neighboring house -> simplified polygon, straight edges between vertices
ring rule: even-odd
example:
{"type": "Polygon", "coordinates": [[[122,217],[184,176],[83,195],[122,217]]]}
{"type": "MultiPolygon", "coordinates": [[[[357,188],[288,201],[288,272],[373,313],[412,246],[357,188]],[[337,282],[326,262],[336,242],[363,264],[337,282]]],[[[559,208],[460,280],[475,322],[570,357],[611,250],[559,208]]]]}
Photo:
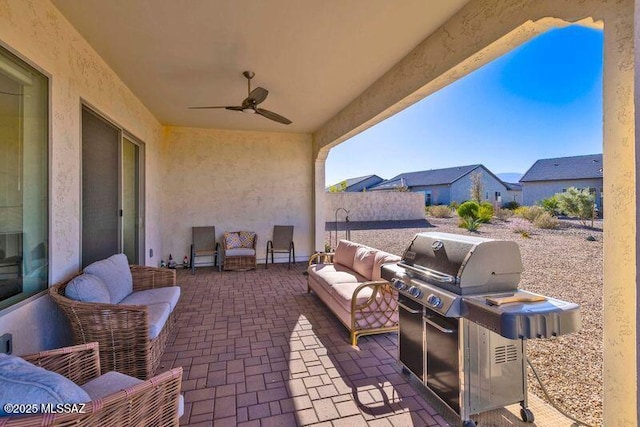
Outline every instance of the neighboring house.
{"type": "Polygon", "coordinates": [[[506,184],[481,164],[472,165],[405,173],[399,175],[389,180],[384,181],[370,189],[370,191],[399,190],[405,188],[413,192],[423,192],[425,197],[425,205],[449,204],[453,202],[461,203],[471,198],[470,192],[473,173],[482,173],[483,195],[484,200],[501,204],[507,201],[506,197],[508,192],[506,184]]]}
{"type": "Polygon", "coordinates": [[[503,182],[507,188],[506,197],[503,197],[503,203],[515,202],[521,205],[523,200],[522,191],[522,185],[518,183],[503,182]]]}
{"type": "Polygon", "coordinates": [[[337,183],[327,188],[327,192],[333,187],[340,188],[345,182],[346,188],[342,191],[349,192],[361,192],[367,190],[371,187],[383,181],[384,179],[374,174],[360,177],[350,178],[343,181],[337,183]]]}
{"type": "Polygon", "coordinates": [[[537,160],[519,181],[522,185],[523,205],[534,205],[539,201],[564,191],[571,186],[581,189],[588,189],[594,194],[597,207],[601,211],[603,204],[603,154],[598,154],[545,159],[537,160]]]}

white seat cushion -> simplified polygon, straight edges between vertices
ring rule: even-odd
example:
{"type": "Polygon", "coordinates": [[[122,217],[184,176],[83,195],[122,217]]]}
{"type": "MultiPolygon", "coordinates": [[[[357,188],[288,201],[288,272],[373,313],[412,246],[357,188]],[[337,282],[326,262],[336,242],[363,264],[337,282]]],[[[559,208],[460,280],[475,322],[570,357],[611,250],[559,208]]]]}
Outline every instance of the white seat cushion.
{"type": "Polygon", "coordinates": [[[162,303],[168,303],[172,312],[174,310],[180,297],[181,288],[177,286],[170,286],[172,287],[167,287],[144,290],[134,292],[123,299],[119,304],[122,305],[146,305],[162,303]]]}
{"type": "MultiPolygon", "coordinates": [[[[142,380],[114,371],[110,371],[84,384],[82,388],[91,398],[93,400],[102,399],[114,393],[134,386],[143,382],[142,380]]],[[[182,394],[179,395],[178,416],[181,417],[184,412],[184,399],[182,394]]]]}
{"type": "Polygon", "coordinates": [[[255,256],[255,252],[256,253],[254,249],[244,248],[235,248],[233,249],[229,249],[225,251],[225,256],[255,256]]]}
{"type": "Polygon", "coordinates": [[[148,310],[149,334],[149,339],[154,339],[158,336],[165,324],[168,318],[171,313],[170,305],[167,303],[158,303],[154,304],[147,304],[148,310]]]}
{"type": "Polygon", "coordinates": [[[308,272],[314,279],[325,286],[328,290],[332,285],[340,283],[359,283],[367,281],[367,279],[345,266],[338,264],[316,264],[309,267],[308,272]]]}

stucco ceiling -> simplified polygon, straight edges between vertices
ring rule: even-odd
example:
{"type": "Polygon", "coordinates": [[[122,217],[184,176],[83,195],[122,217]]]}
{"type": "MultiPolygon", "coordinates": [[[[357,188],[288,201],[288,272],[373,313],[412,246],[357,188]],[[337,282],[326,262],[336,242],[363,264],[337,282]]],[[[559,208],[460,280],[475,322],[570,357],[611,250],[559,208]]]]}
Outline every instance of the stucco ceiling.
{"type": "Polygon", "coordinates": [[[219,0],[52,0],[57,7],[158,119],[162,124],[193,127],[274,131],[313,132],[348,104],[465,4],[469,0],[251,0],[247,1],[219,0]],[[244,69],[256,72],[253,85],[269,89],[269,96],[261,106],[292,119],[293,124],[285,126],[259,116],[224,110],[188,110],[187,106],[210,105],[238,105],[246,96],[246,81],[242,75],[244,69]]]}

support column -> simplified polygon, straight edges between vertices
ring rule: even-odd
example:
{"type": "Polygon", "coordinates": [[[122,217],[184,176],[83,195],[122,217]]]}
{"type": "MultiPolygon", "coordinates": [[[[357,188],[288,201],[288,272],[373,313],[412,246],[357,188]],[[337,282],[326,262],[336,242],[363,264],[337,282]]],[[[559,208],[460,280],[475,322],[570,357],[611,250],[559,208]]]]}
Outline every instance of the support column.
{"type": "Polygon", "coordinates": [[[326,220],[325,215],[325,165],[329,150],[328,148],[324,148],[316,155],[314,163],[314,215],[315,219],[314,248],[315,251],[324,251],[325,233],[325,224],[326,220]]]}

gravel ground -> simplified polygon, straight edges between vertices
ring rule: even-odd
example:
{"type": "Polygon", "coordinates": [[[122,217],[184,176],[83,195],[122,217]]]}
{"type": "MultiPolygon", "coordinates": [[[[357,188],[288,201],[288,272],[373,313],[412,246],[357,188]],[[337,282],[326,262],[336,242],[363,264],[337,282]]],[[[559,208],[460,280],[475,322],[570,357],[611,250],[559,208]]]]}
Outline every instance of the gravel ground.
{"type": "MultiPolygon", "coordinates": [[[[570,414],[592,425],[602,425],[602,357],[603,333],[602,329],[603,295],[603,244],[602,221],[596,221],[593,228],[584,228],[578,221],[562,220],[562,227],[557,230],[535,230],[527,239],[509,229],[506,223],[495,220],[493,224],[483,224],[476,236],[517,241],[520,247],[524,268],[519,288],[580,304],[582,319],[582,330],[576,333],[555,338],[529,340],[527,354],[546,385],[548,392],[556,402],[570,414]],[[587,236],[593,236],[596,241],[588,241],[587,236]]],[[[435,231],[462,234],[469,234],[466,230],[457,227],[457,218],[427,218],[434,228],[367,230],[351,231],[351,240],[396,254],[401,255],[413,236],[421,231],[435,231]]],[[[529,391],[544,399],[544,394],[529,369],[529,391]]],[[[344,238],[344,232],[338,232],[338,238],[344,238]]],[[[335,231],[331,236],[335,243],[335,231]]],[[[330,238],[327,231],[326,240],[330,238]]]]}

